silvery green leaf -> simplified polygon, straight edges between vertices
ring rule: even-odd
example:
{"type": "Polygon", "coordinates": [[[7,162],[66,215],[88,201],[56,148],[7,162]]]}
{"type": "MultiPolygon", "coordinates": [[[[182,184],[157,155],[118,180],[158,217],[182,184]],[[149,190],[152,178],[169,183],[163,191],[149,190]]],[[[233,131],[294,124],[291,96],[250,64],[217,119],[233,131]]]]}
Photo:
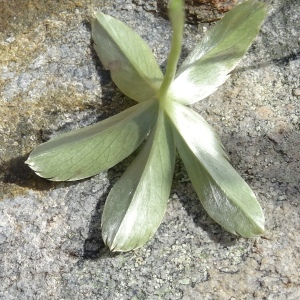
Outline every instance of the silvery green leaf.
{"type": "Polygon", "coordinates": [[[168,113],[172,121],[176,146],[187,170],[189,176],[194,187],[203,206],[210,216],[213,219],[231,233],[238,234],[244,237],[250,237],[264,233],[264,216],[261,208],[254,194],[250,188],[231,165],[220,141],[218,137],[214,131],[205,120],[192,110],[180,104],[173,102],[168,113]]]}
{"type": "Polygon", "coordinates": [[[156,126],[152,131],[145,145],[137,157],[128,168],[120,179],[113,187],[108,196],[104,209],[102,219],[102,235],[104,241],[112,251],[127,251],[138,248],[148,241],[153,235],[161,222],[165,212],[170,192],[174,168],[175,152],[175,148],[171,129],[169,124],[165,121],[165,117],[162,111],[160,111],[156,126]]]}
{"type": "Polygon", "coordinates": [[[110,70],[112,79],[122,92],[129,97],[139,102],[147,100],[153,97],[157,92],[162,81],[163,75],[150,49],[140,36],[126,25],[120,21],[112,17],[99,12],[95,14],[95,17],[92,23],[92,35],[94,42],[94,47],[102,63],[106,69],[110,70]]]}
{"type": "Polygon", "coordinates": [[[267,5],[263,3],[252,1],[247,1],[237,6],[225,15],[206,35],[203,39],[187,57],[179,69],[177,75],[170,88],[170,98],[182,104],[192,104],[207,97],[226,81],[230,73],[236,66],[248,49],[256,36],[267,13],[267,5]]]}
{"type": "Polygon", "coordinates": [[[92,176],[101,172],[115,165],[133,152],[140,144],[146,136],[150,129],[157,115],[158,107],[156,100],[149,100],[138,104],[116,115],[98,123],[60,135],[43,144],[39,145],[30,155],[26,163],[40,176],[55,181],[76,180],[92,176]]]}

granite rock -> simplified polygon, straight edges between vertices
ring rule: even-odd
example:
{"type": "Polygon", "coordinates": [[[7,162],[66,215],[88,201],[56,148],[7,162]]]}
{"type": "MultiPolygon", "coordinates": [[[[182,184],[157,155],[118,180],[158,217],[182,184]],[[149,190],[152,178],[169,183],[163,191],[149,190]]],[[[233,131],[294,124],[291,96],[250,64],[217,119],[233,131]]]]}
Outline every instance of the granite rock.
{"type": "MultiPolygon", "coordinates": [[[[100,10],[119,18],[137,31],[149,44],[164,70],[171,34],[169,22],[151,8],[152,1],[114,0],[103,1],[89,0],[67,1],[59,5],[53,5],[53,1],[22,1],[22,14],[13,12],[17,1],[6,1],[6,10],[0,12],[1,27],[0,36],[0,249],[0,299],[204,299],[299,299],[300,265],[299,215],[300,149],[299,76],[300,63],[299,56],[300,8],[297,0],[266,0],[270,5],[269,15],[259,35],[245,57],[227,82],[211,96],[192,106],[216,128],[230,156],[232,163],[249,184],[258,197],[266,216],[266,235],[252,239],[238,238],[226,232],[209,218],[201,206],[180,160],[176,164],[176,171],[167,212],[163,221],[155,236],[143,247],[133,252],[117,254],[109,252],[101,240],[100,223],[101,214],[107,193],[128,165],[132,156],[108,171],[80,182],[54,183],[37,177],[24,163],[31,150],[39,144],[57,134],[93,123],[115,114],[135,103],[120,93],[110,79],[109,73],[103,69],[92,47],[90,21],[94,11],[100,10]]],[[[183,58],[211,25],[185,25],[183,58]]]]}

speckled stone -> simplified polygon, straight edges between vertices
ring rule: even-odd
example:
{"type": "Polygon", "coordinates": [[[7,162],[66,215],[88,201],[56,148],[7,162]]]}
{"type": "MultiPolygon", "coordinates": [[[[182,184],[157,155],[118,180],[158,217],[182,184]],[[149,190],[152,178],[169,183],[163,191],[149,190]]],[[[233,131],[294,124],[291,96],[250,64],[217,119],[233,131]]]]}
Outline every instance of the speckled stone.
{"type": "MultiPolygon", "coordinates": [[[[37,177],[24,163],[30,151],[37,145],[57,134],[93,123],[112,115],[135,103],[120,93],[110,79],[109,73],[103,69],[92,47],[90,25],[92,12],[100,10],[119,18],[137,31],[149,44],[163,69],[171,37],[169,22],[157,13],[154,1],[102,0],[68,1],[55,5],[53,1],[22,1],[21,14],[12,6],[20,1],[5,1],[5,10],[0,11],[0,57],[0,266],[1,273],[0,299],[106,299],[171,299],[259,299],[300,299],[299,284],[300,280],[299,199],[300,168],[299,97],[299,22],[300,8],[297,0],[266,0],[270,5],[270,13],[258,37],[228,81],[211,96],[193,106],[218,131],[234,166],[250,185],[258,197],[266,216],[266,234],[262,237],[251,239],[238,238],[226,232],[209,218],[201,206],[181,162],[177,161],[173,185],[166,215],[156,234],[144,247],[133,252],[117,254],[109,252],[101,240],[100,219],[107,193],[125,169],[132,157],[104,173],[79,182],[55,183],[37,177]]],[[[194,25],[185,25],[183,58],[211,25],[194,25]]]]}
{"type": "MultiPolygon", "coordinates": [[[[236,4],[238,0],[186,0],[185,3],[186,20],[190,23],[195,24],[202,22],[203,23],[208,23],[213,22],[220,19],[223,15],[226,12],[233,8],[236,4]]],[[[158,10],[166,16],[167,12],[168,0],[158,0],[157,3],[158,10]]]]}

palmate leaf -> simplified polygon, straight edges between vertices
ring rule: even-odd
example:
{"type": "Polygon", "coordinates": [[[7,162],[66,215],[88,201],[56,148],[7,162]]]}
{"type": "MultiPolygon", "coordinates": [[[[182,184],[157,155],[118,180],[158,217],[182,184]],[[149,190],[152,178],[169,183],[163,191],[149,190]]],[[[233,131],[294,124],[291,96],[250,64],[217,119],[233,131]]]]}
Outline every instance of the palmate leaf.
{"type": "Polygon", "coordinates": [[[161,222],[164,215],[169,197],[174,168],[175,152],[175,147],[170,126],[165,120],[164,112],[160,111],[156,125],[153,129],[145,145],[139,154],[112,189],[107,198],[102,217],[102,233],[103,239],[112,251],[128,251],[142,246],[154,234],[161,222]]]}
{"type": "Polygon", "coordinates": [[[112,79],[122,92],[129,97],[139,102],[148,100],[154,96],[157,92],[163,79],[163,75],[150,49],[140,36],[126,25],[118,20],[112,17],[99,12],[95,14],[95,17],[92,23],[92,37],[94,41],[94,47],[102,63],[106,69],[110,70],[112,79]]]}
{"type": "Polygon", "coordinates": [[[254,194],[250,188],[231,165],[220,141],[215,132],[205,120],[192,110],[175,102],[169,106],[168,114],[173,125],[174,134],[176,146],[187,170],[189,176],[194,187],[203,206],[210,216],[213,219],[231,233],[238,234],[244,237],[251,237],[264,233],[264,216],[261,208],[254,194]]]}
{"type": "Polygon", "coordinates": [[[95,175],[113,166],[131,154],[140,144],[143,141],[157,117],[158,105],[154,99],[138,104],[116,115],[98,123],[76,130],[66,133],[54,138],[47,142],[40,145],[32,151],[26,163],[40,176],[54,181],[77,180],[95,175]]]}
{"type": "Polygon", "coordinates": [[[193,184],[204,207],[212,218],[230,232],[250,237],[264,232],[264,218],[262,210],[250,188],[230,164],[219,139],[211,127],[197,114],[181,104],[191,104],[207,96],[228,78],[228,74],[236,65],[255,37],[266,13],[265,4],[249,1],[238,6],[224,17],[187,58],[176,74],[177,61],[180,55],[184,22],[183,0],[170,0],[169,12],[173,33],[171,48],[164,78],[149,48],[137,34],[120,21],[101,13],[96,14],[92,24],[92,34],[95,44],[95,49],[105,68],[109,69],[113,80],[123,93],[140,103],[115,116],[96,124],[61,135],[37,147],[28,158],[27,163],[38,175],[53,180],[76,180],[92,176],[115,165],[135,150],[151,131],[149,136],[142,150],[110,192],[104,208],[102,219],[102,237],[112,251],[128,251],[142,246],[156,231],[162,219],[167,206],[174,169],[175,151],[175,143],[193,184]]]}
{"type": "Polygon", "coordinates": [[[263,3],[251,1],[247,1],[237,6],[225,15],[206,35],[202,40],[187,57],[177,72],[177,76],[171,85],[169,93],[171,99],[183,104],[192,104],[208,96],[227,80],[230,72],[234,69],[253,41],[256,36],[267,13],[267,5],[263,3]]]}

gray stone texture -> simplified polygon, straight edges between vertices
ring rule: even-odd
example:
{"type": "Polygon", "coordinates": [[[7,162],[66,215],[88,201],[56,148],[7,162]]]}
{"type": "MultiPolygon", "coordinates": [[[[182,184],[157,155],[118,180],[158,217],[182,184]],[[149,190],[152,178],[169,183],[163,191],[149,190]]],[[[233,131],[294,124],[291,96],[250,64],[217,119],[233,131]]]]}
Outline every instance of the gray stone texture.
{"type": "MultiPolygon", "coordinates": [[[[300,179],[300,84],[299,79],[300,9],[299,0],[266,0],[270,5],[269,16],[255,42],[228,81],[215,94],[193,106],[218,131],[235,167],[256,193],[264,210],[266,219],[266,235],[251,239],[239,238],[228,233],[210,219],[202,208],[182,164],[178,159],[167,213],[155,236],[143,248],[127,253],[110,253],[101,240],[100,220],[106,196],[134,155],[108,171],[89,179],[70,183],[54,183],[37,177],[24,163],[31,150],[39,144],[57,134],[90,124],[113,115],[135,103],[120,93],[110,79],[109,73],[103,69],[92,47],[90,24],[93,11],[100,10],[115,16],[136,30],[149,44],[163,69],[171,38],[169,22],[158,12],[155,1],[112,0],[108,1],[79,0],[75,1],[4,1],[0,24],[0,266],[0,299],[125,299],[273,299],[300,299],[299,183],[300,179]]],[[[183,58],[211,25],[210,24],[185,25],[183,58]]]]}

